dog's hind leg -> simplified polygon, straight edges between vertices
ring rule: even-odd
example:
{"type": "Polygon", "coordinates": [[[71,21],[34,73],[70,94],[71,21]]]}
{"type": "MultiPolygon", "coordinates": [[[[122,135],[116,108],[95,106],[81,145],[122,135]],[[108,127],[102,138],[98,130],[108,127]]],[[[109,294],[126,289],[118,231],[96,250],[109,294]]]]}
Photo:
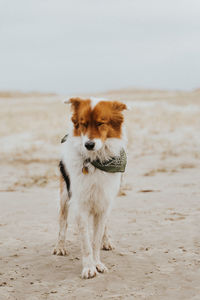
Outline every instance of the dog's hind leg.
{"type": "Polygon", "coordinates": [[[103,236],[102,241],[102,249],[105,250],[110,251],[108,250],[113,250],[114,248],[114,246],[110,239],[108,232],[108,229],[107,224],[105,227],[103,236]]]}
{"type": "Polygon", "coordinates": [[[59,255],[63,255],[63,256],[68,254],[65,244],[65,239],[67,227],[67,222],[69,203],[69,193],[66,186],[65,182],[62,175],[60,177],[60,203],[59,222],[59,230],[58,241],[56,246],[53,251],[53,254],[59,255]]]}
{"type": "Polygon", "coordinates": [[[124,180],[125,176],[123,172],[121,175],[121,177],[120,186],[118,194],[118,196],[126,196],[125,187],[125,178],[124,180]]]}

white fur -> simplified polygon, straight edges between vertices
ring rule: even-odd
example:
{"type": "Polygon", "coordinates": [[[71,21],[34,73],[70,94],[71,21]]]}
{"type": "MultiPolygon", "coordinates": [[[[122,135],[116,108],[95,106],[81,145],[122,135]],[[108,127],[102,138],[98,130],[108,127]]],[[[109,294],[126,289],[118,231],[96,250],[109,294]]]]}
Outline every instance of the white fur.
{"type": "Polygon", "coordinates": [[[104,101],[110,101],[104,98],[92,97],[90,97],[91,103],[91,108],[94,109],[94,108],[99,102],[104,101]]]}
{"type": "Polygon", "coordinates": [[[120,173],[107,173],[95,168],[91,164],[89,167],[89,174],[82,174],[83,162],[87,157],[94,158],[98,155],[103,160],[111,156],[118,154],[123,144],[122,140],[118,139],[108,139],[104,146],[100,150],[95,153],[95,151],[87,151],[84,146],[82,141],[82,137],[74,137],[70,135],[64,144],[62,160],[66,167],[70,175],[72,196],[70,200],[70,204],[74,212],[75,212],[80,234],[82,252],[83,260],[82,258],[83,268],[82,277],[87,278],[95,276],[96,269],[102,272],[106,270],[105,266],[100,262],[100,251],[101,243],[105,227],[106,220],[108,217],[113,201],[119,191],[121,175],[120,173]],[[94,226],[93,228],[94,232],[93,243],[91,243],[89,239],[88,220],[91,214],[94,218],[94,226]]]}

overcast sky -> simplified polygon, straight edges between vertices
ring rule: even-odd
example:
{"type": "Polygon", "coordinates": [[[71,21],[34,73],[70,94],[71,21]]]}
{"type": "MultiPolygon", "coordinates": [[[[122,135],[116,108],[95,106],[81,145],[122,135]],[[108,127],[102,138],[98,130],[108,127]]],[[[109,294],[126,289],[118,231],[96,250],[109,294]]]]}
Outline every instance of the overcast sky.
{"type": "Polygon", "coordinates": [[[45,0],[0,0],[0,90],[10,90],[56,92],[62,94],[77,94],[83,92],[93,92],[132,87],[140,88],[181,89],[188,90],[200,87],[200,0],[194,0],[45,0]]]}

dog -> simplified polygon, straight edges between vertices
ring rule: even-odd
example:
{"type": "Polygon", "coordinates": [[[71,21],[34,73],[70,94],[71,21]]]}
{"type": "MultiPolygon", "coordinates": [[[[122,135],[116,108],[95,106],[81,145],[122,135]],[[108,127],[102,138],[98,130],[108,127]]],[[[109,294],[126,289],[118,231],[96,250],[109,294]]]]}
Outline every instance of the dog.
{"type": "Polygon", "coordinates": [[[67,255],[67,250],[65,244],[65,238],[67,227],[68,209],[72,206],[75,213],[75,217],[78,227],[81,245],[82,255],[82,278],[86,279],[95,277],[99,273],[107,272],[107,267],[100,261],[100,250],[102,245],[104,250],[112,250],[112,245],[109,239],[106,225],[113,202],[120,188],[121,176],[125,169],[126,163],[126,154],[124,149],[126,148],[126,140],[123,111],[127,109],[126,104],[116,101],[101,100],[92,98],[84,99],[78,97],[67,100],[71,106],[72,114],[70,131],[63,141],[62,146],[62,157],[60,163],[60,200],[59,231],[58,242],[53,252],[55,255],[67,255]],[[93,235],[91,242],[89,231],[89,221],[92,217],[93,235]]]}

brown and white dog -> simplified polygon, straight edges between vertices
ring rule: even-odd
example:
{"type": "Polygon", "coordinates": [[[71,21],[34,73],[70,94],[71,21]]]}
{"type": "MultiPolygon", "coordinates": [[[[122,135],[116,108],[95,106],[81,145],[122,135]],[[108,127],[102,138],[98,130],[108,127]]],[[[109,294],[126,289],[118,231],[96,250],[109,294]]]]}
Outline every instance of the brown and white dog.
{"type": "Polygon", "coordinates": [[[107,233],[106,224],[112,204],[120,188],[121,174],[120,172],[113,173],[105,172],[93,166],[90,162],[96,159],[103,161],[109,160],[112,157],[119,156],[122,148],[125,148],[126,141],[123,123],[124,117],[122,112],[126,109],[126,105],[117,101],[111,101],[92,99],[71,98],[68,102],[72,107],[71,128],[67,140],[63,143],[62,156],[60,167],[61,174],[60,179],[60,215],[59,222],[60,228],[57,246],[54,250],[54,254],[61,255],[66,255],[67,251],[65,245],[65,236],[67,228],[67,220],[69,207],[73,208],[78,226],[80,237],[82,253],[82,263],[83,267],[82,274],[82,278],[92,278],[98,274],[107,271],[106,266],[100,261],[100,249],[102,244],[105,250],[112,249],[107,233]],[[89,221],[91,215],[93,222],[93,237],[90,242],[89,229],[89,221]]]}

